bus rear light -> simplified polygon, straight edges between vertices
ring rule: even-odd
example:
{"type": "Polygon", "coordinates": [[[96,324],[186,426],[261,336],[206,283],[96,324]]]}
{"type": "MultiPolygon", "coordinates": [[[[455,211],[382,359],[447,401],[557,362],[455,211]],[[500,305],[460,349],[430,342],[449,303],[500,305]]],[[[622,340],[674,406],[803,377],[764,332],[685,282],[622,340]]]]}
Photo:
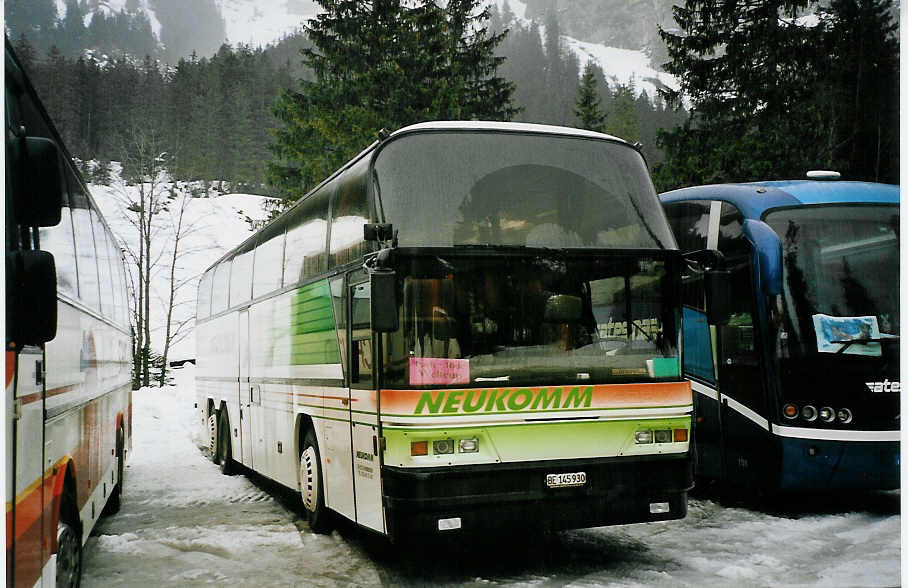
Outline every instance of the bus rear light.
{"type": "Polygon", "coordinates": [[[674,442],[687,442],[688,438],[688,433],[687,429],[673,429],[673,436],[674,442]]]}
{"type": "Polygon", "coordinates": [[[852,412],[846,408],[842,408],[837,411],[837,418],[840,423],[845,424],[850,423],[853,419],[852,412]]]}
{"type": "Polygon", "coordinates": [[[424,456],[428,455],[428,441],[415,441],[411,443],[411,456],[424,456]]]}
{"type": "Polygon", "coordinates": [[[454,454],[454,443],[452,439],[442,439],[440,440],[435,440],[432,442],[433,448],[433,454],[436,455],[454,454]]]}
{"type": "Polygon", "coordinates": [[[667,443],[672,442],[672,430],[655,430],[654,433],[654,439],[656,443],[667,443]]]}
{"type": "Polygon", "coordinates": [[[653,442],[653,432],[650,430],[640,430],[635,433],[635,444],[648,444],[653,442]]]}
{"type": "Polygon", "coordinates": [[[476,437],[468,439],[460,439],[458,444],[460,453],[477,453],[479,450],[479,446],[478,439],[476,437]]]}
{"type": "Polygon", "coordinates": [[[830,423],[834,421],[836,417],[836,413],[834,409],[830,407],[826,406],[819,409],[819,416],[820,420],[826,423],[830,423]]]}
{"type": "Polygon", "coordinates": [[[783,406],[783,413],[784,417],[791,420],[795,419],[798,415],[798,407],[795,405],[790,403],[783,406]]]}
{"type": "Polygon", "coordinates": [[[810,422],[814,422],[817,418],[817,409],[811,405],[807,405],[802,408],[800,413],[803,420],[810,422]]]}

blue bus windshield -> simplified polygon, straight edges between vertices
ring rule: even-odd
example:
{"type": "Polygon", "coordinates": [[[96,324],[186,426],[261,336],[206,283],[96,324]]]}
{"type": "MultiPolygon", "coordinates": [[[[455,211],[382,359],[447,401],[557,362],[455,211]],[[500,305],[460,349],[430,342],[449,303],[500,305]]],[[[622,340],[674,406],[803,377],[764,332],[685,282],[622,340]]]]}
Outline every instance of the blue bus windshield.
{"type": "Polygon", "coordinates": [[[885,341],[899,334],[899,206],[887,205],[835,205],[785,209],[770,212],[764,219],[782,239],[783,271],[783,290],[779,330],[785,354],[795,357],[822,353],[873,356],[880,357],[885,341]],[[842,344],[849,340],[863,341],[857,344],[842,344]]]}

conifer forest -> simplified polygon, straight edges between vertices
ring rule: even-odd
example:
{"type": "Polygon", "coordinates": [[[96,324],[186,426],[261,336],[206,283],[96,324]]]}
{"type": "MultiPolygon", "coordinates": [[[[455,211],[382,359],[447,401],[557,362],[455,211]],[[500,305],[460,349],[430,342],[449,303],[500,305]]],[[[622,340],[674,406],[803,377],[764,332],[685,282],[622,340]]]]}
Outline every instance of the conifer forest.
{"type": "Polygon", "coordinates": [[[585,127],[641,143],[658,190],[711,182],[802,177],[807,169],[837,169],[845,178],[898,183],[898,7],[890,0],[833,0],[815,7],[804,0],[657,2],[643,10],[625,2],[536,0],[526,2],[526,18],[517,18],[509,6],[475,0],[417,1],[318,0],[322,13],[282,39],[263,47],[211,43],[224,29],[213,0],[194,3],[193,15],[182,1],[156,0],[159,35],[133,1],[118,13],[102,12],[92,0],[67,0],[65,16],[59,16],[54,0],[11,0],[6,3],[6,33],[35,82],[74,157],[101,162],[86,169],[91,181],[104,183],[109,161],[125,161],[131,135],[152,133],[166,148],[166,166],[173,179],[209,182],[217,188],[296,199],[373,140],[377,131],[437,118],[507,120],[585,127]],[[655,64],[677,77],[678,88],[661,87],[654,96],[627,84],[607,83],[607,72],[594,62],[584,62],[562,42],[566,33],[621,47],[644,47],[655,64]],[[209,44],[207,54],[191,48],[193,35],[209,44]],[[204,27],[190,33],[185,28],[189,17],[204,27]]]}

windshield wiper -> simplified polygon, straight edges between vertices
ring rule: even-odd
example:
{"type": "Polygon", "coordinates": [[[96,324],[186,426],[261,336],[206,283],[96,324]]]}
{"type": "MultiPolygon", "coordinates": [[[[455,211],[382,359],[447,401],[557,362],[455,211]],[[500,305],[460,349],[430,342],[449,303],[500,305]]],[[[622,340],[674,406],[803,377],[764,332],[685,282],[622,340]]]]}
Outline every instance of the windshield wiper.
{"type": "Polygon", "coordinates": [[[871,343],[893,342],[897,342],[900,340],[900,336],[896,335],[888,335],[875,338],[862,338],[843,340],[832,340],[828,342],[842,345],[844,346],[835,353],[837,354],[841,354],[853,344],[860,344],[865,345],[871,343]]]}

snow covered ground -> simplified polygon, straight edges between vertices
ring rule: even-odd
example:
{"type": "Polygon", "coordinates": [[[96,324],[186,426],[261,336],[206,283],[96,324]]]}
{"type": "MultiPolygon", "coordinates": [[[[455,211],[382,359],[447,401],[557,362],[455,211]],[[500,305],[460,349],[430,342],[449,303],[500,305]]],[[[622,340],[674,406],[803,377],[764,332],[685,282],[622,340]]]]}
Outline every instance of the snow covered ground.
{"type": "Polygon", "coordinates": [[[781,515],[737,507],[727,507],[708,499],[691,499],[687,518],[681,521],[598,528],[545,535],[503,536],[415,550],[401,550],[348,525],[328,536],[312,534],[295,509],[296,497],[263,480],[242,475],[227,477],[201,453],[193,429],[194,375],[192,365],[176,371],[176,387],[135,391],[133,449],[128,461],[122,509],[118,515],[102,519],[86,546],[84,585],[163,586],[225,585],[280,586],[462,585],[477,586],[508,584],[540,586],[818,586],[853,587],[894,586],[900,583],[900,524],[898,492],[864,495],[848,501],[804,501],[796,514],[781,515]]]}

